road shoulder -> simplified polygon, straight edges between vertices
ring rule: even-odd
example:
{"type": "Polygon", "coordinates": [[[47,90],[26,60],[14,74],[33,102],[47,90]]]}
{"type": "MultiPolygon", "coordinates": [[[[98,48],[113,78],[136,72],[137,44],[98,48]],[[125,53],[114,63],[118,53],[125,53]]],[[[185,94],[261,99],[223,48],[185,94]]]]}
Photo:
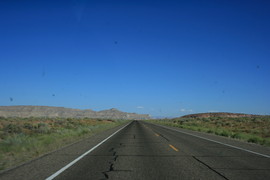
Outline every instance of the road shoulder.
{"type": "Polygon", "coordinates": [[[70,162],[77,158],[79,156],[87,151],[106,138],[119,129],[126,125],[126,123],[119,126],[113,128],[94,135],[69,145],[61,148],[57,150],[46,154],[40,157],[13,168],[4,171],[0,173],[0,179],[4,180],[5,179],[10,179],[14,180],[19,179],[29,179],[27,180],[36,179],[44,179],[46,178],[60,169],[70,162]]]}
{"type": "Polygon", "coordinates": [[[164,128],[179,132],[180,133],[190,134],[196,136],[202,137],[204,139],[208,139],[212,141],[216,141],[221,143],[222,144],[227,144],[231,146],[234,146],[239,148],[244,149],[248,151],[251,151],[265,155],[270,156],[270,147],[268,147],[252,143],[250,143],[235,139],[226,137],[220,136],[213,134],[189,130],[176,127],[168,126],[157,124],[146,122],[146,124],[154,125],[155,126],[164,128]]]}

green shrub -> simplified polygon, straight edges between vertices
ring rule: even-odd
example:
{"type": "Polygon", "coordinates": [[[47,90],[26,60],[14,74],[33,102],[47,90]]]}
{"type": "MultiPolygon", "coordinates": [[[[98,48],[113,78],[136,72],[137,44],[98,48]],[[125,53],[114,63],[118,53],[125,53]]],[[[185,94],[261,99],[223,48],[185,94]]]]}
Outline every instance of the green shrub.
{"type": "Polygon", "coordinates": [[[7,125],[3,128],[4,132],[12,134],[16,134],[15,133],[17,134],[22,132],[22,128],[18,125],[14,124],[9,124],[7,125]]]}
{"type": "Polygon", "coordinates": [[[4,152],[14,151],[17,152],[15,151],[19,151],[23,148],[21,147],[24,146],[30,143],[27,142],[29,142],[27,137],[25,135],[21,134],[15,134],[11,136],[9,136],[5,139],[1,141],[0,146],[0,150],[4,152]]]}
{"type": "Polygon", "coordinates": [[[252,137],[248,139],[248,142],[257,143],[259,142],[259,139],[256,137],[252,137]]]}
{"type": "Polygon", "coordinates": [[[24,123],[23,127],[26,129],[30,130],[34,130],[36,128],[32,125],[34,124],[28,123],[24,123]]]}
{"type": "Polygon", "coordinates": [[[37,129],[34,131],[37,133],[43,134],[47,134],[50,133],[50,126],[49,128],[48,124],[43,123],[39,123],[37,126],[37,129]]]}
{"type": "Polygon", "coordinates": [[[227,131],[223,130],[220,134],[222,136],[229,137],[230,135],[231,134],[227,131]]]}
{"type": "Polygon", "coordinates": [[[233,138],[240,139],[241,139],[241,135],[238,133],[233,133],[231,137],[233,138]]]}
{"type": "Polygon", "coordinates": [[[210,129],[205,132],[209,133],[214,133],[214,131],[210,129]]]}

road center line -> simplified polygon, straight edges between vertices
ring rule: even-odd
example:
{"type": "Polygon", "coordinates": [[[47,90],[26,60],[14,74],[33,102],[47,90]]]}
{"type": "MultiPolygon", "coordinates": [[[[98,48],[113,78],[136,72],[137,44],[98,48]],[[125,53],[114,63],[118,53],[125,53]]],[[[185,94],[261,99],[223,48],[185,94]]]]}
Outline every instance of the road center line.
{"type": "Polygon", "coordinates": [[[47,180],[51,180],[53,179],[67,169],[77,162],[85,156],[91,152],[105,142],[117,133],[126,127],[130,124],[133,122],[131,122],[129,123],[112,134],[108,137],[92,148],[74,160],[56,172],[47,178],[45,179],[47,180]]]}
{"type": "Polygon", "coordinates": [[[179,150],[172,145],[170,144],[168,145],[174,150],[178,152],[179,150]]]}
{"type": "Polygon", "coordinates": [[[185,134],[196,137],[202,139],[216,143],[227,146],[233,148],[244,151],[254,154],[268,158],[270,158],[270,156],[265,154],[263,154],[249,150],[235,146],[228,144],[217,141],[203,137],[189,133],[178,130],[168,127],[156,124],[152,124],[152,123],[150,124],[165,128],[171,130],[185,134]]]}

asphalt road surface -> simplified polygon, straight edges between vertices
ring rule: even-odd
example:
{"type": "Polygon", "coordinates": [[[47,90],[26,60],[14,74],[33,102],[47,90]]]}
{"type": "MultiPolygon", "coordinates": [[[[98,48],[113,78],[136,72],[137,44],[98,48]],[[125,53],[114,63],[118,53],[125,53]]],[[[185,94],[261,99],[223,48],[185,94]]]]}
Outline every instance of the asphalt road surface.
{"type": "MultiPolygon", "coordinates": [[[[49,179],[63,180],[86,179],[95,179],[99,180],[104,179],[122,179],[126,180],[131,179],[145,180],[154,179],[228,179],[270,179],[270,163],[269,148],[236,141],[221,137],[188,131],[175,128],[168,128],[139,121],[134,121],[129,124],[108,138],[89,152],[84,154],[79,160],[63,170],[61,173],[55,174],[56,171],[47,173],[46,177],[49,179]]],[[[36,173],[36,179],[44,179],[36,173]]],[[[11,175],[12,171],[5,174],[11,175]]],[[[0,175],[0,179],[6,177],[0,175]]],[[[81,147],[77,146],[78,150],[81,147]]]]}

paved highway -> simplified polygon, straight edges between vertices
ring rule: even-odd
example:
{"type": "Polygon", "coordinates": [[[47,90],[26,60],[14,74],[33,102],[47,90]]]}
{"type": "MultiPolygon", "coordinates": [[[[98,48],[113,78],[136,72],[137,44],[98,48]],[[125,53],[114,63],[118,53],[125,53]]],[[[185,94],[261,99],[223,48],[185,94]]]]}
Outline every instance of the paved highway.
{"type": "Polygon", "coordinates": [[[237,149],[205,140],[192,136],[149,124],[141,123],[143,122],[134,121],[98,148],[58,176],[55,179],[138,179],[270,179],[270,159],[237,149]]]}
{"type": "MultiPolygon", "coordinates": [[[[49,179],[69,180],[80,179],[136,179],[140,180],[145,179],[220,179],[270,179],[270,163],[269,148],[258,146],[236,141],[221,137],[172,128],[168,128],[139,121],[133,121],[133,122],[113,133],[98,145],[91,148],[90,151],[84,154],[75,162],[68,166],[59,166],[56,170],[62,170],[60,173],[55,170],[41,176],[36,173],[35,179],[44,179],[45,175],[49,179]]],[[[80,145],[75,147],[80,150],[80,145]]],[[[72,154],[67,153],[68,158],[72,154]]],[[[6,174],[11,176],[12,172],[6,174]]],[[[66,154],[61,153],[62,157],[66,154]]],[[[1,176],[4,178],[9,176],[1,176]]]]}

